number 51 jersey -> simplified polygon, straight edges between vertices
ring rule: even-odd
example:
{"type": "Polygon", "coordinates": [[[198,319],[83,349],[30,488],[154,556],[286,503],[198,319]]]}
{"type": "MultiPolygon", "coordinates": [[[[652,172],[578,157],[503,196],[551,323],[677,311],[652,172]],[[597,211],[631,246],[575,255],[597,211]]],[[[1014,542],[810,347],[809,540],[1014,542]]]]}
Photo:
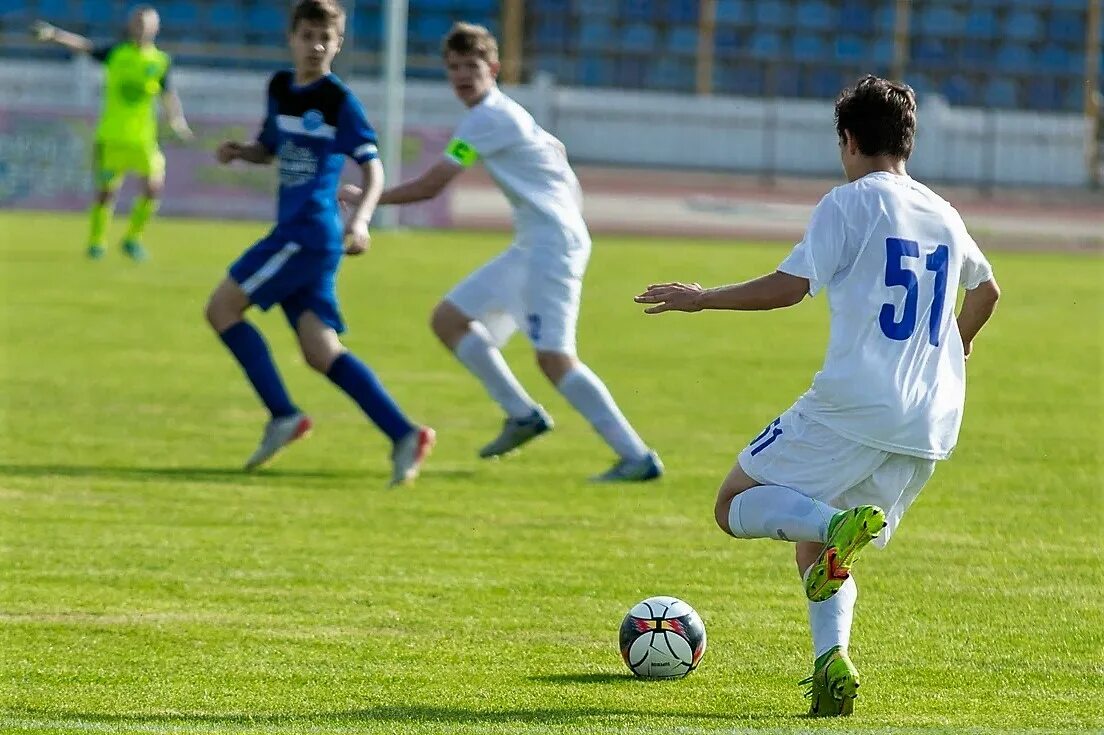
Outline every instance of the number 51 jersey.
{"type": "Polygon", "coordinates": [[[954,207],[913,178],[878,171],[828,193],[815,208],[805,235],[777,270],[808,279],[810,296],[827,289],[830,311],[830,337],[825,361],[809,389],[794,406],[800,413],[859,443],[892,452],[931,459],[946,459],[957,442],[965,399],[965,355],[954,312],[959,288],[973,289],[992,278],[992,270],[954,207]]]}

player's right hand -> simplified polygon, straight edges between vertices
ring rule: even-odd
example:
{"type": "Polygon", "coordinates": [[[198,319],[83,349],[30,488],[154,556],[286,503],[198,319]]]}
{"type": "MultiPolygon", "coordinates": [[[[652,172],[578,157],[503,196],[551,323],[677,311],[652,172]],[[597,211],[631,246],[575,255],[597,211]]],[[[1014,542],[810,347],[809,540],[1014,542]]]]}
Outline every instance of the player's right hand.
{"type": "Polygon", "coordinates": [[[361,188],[351,184],[344,184],[339,188],[338,195],[339,202],[346,204],[358,204],[363,193],[361,188]]]}
{"type": "Polygon", "coordinates": [[[50,41],[56,36],[57,28],[49,23],[39,20],[32,24],[31,29],[38,41],[50,41]]]}
{"type": "Polygon", "coordinates": [[[219,145],[216,151],[216,156],[218,161],[223,164],[227,164],[241,157],[243,148],[242,144],[234,141],[226,141],[219,145]]]}

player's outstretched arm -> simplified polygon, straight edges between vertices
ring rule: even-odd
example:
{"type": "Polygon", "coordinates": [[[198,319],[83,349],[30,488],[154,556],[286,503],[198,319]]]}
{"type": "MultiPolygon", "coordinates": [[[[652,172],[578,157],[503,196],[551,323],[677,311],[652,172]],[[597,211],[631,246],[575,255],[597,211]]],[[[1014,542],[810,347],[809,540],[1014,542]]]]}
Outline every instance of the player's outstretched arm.
{"type": "Polygon", "coordinates": [[[170,126],[176,136],[183,140],[191,140],[194,136],[185,118],[181,101],[175,89],[170,88],[162,94],[162,98],[167,119],[170,126]]]}
{"type": "Polygon", "coordinates": [[[738,284],[704,290],[699,284],[668,283],[651,285],[633,300],[638,303],[655,305],[645,309],[645,313],[654,314],[670,311],[694,312],[708,309],[719,310],[767,310],[792,306],[798,303],[808,294],[809,286],[808,279],[777,271],[756,279],[738,284]]]}
{"type": "Polygon", "coordinates": [[[359,255],[368,249],[370,242],[368,227],[383,191],[384,175],[382,163],[376,158],[364,162],[361,166],[362,174],[362,187],[348,187],[359,189],[360,195],[352,201],[346,202],[352,209],[347,219],[345,229],[346,243],[345,252],[349,255],[359,255]]]}
{"type": "Polygon", "coordinates": [[[454,178],[460,174],[464,169],[449,160],[441,160],[419,177],[383,191],[379,204],[395,205],[406,204],[432,199],[442,192],[454,178]]]}
{"type": "Polygon", "coordinates": [[[228,164],[236,160],[243,160],[247,162],[262,165],[270,163],[273,158],[273,153],[260,143],[256,141],[248,143],[242,143],[235,141],[225,141],[216,149],[216,157],[221,164],[228,164]]]}
{"type": "Polygon", "coordinates": [[[32,23],[32,31],[38,40],[44,42],[52,42],[78,53],[90,53],[95,47],[91,40],[83,36],[66,31],[46,22],[39,20],[32,23]]]}
{"type": "Polygon", "coordinates": [[[967,291],[957,318],[958,327],[962,339],[965,356],[969,357],[972,350],[972,343],[974,339],[993,314],[1001,293],[998,285],[994,278],[982,283],[975,288],[967,291]]]}

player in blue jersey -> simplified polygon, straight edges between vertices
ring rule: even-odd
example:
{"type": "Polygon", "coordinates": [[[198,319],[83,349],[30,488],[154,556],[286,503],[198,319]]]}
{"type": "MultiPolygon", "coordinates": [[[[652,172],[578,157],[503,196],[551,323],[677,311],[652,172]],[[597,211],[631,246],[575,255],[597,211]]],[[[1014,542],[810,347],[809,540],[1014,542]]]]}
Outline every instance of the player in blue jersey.
{"type": "Polygon", "coordinates": [[[353,398],[368,416],[392,441],[393,485],[413,480],[436,440],[432,429],[412,423],[392,400],[371,370],[340,343],[338,335],[344,328],[335,293],[336,276],[343,254],[356,255],[366,252],[370,241],[368,226],[382,190],[383,176],[375,133],[355,95],[331,72],[332,61],[341,47],[345,23],[345,10],[334,0],[299,0],[292,12],[288,39],[295,69],[277,72],[269,82],[267,114],[257,139],[247,143],[228,141],[218,147],[218,160],[226,165],[236,160],[265,165],[276,159],[279,167],[278,219],[274,229],[230,266],[228,276],[215,289],[206,308],[207,319],[238,362],[271,415],[258,448],[245,464],[246,470],[262,465],[284,446],[310,432],[312,420],[292,402],[261,334],[243,316],[252,304],[265,310],[279,303],[296,334],[306,362],[353,398]],[[345,157],[351,157],[362,167],[363,195],[352,206],[343,225],[336,194],[345,157]]]}

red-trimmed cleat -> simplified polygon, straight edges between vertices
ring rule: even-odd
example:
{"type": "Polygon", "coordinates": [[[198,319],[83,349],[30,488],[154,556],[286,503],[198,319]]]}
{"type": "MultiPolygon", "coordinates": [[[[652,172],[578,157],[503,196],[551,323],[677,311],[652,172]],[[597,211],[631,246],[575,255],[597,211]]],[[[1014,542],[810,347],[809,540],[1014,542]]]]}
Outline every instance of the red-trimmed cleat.
{"type": "Polygon", "coordinates": [[[261,441],[257,449],[244,465],[246,471],[255,469],[268,461],[284,447],[296,440],[307,436],[313,428],[312,420],[306,414],[299,412],[290,416],[273,419],[266,425],[261,441]]]}
{"type": "Polygon", "coordinates": [[[393,472],[390,484],[392,487],[412,482],[418,475],[422,465],[432,450],[436,442],[436,435],[434,429],[427,427],[418,427],[394,444],[391,457],[393,465],[393,472]]]}

